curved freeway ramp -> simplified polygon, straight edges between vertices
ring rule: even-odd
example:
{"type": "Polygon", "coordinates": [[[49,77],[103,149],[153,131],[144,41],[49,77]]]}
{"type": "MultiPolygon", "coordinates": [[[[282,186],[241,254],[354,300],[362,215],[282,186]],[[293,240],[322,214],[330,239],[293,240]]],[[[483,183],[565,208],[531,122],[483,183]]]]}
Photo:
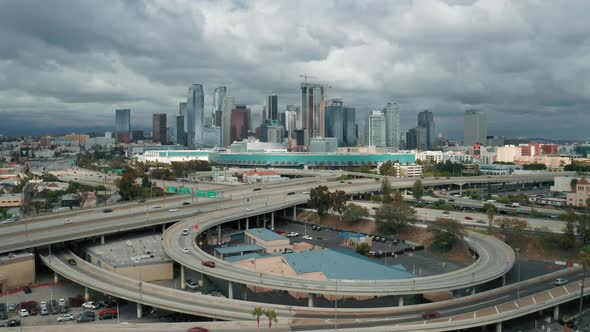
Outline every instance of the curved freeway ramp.
{"type": "MultiPolygon", "coordinates": [[[[276,309],[282,324],[291,325],[290,330],[310,331],[333,330],[335,326],[339,330],[352,331],[448,331],[485,325],[511,319],[539,311],[578,298],[581,284],[579,268],[563,270],[508,286],[466,297],[435,303],[402,307],[370,308],[311,308],[269,304],[219,298],[212,300],[210,296],[187,292],[148,283],[140,283],[136,280],[99,268],[85,261],[68,251],[51,254],[40,253],[41,260],[49,267],[64,277],[93,289],[135,302],[175,311],[216,318],[232,320],[252,321],[253,317],[250,313],[255,306],[276,309]],[[550,282],[557,277],[565,277],[575,281],[563,286],[555,287],[550,282]],[[422,318],[422,312],[438,311],[442,314],[440,318],[426,320],[422,318]],[[78,264],[73,266],[67,264],[67,259],[75,259],[78,264]]],[[[590,280],[585,280],[588,286],[590,280]]]]}
{"type": "Polygon", "coordinates": [[[479,259],[473,264],[465,268],[448,273],[428,277],[394,280],[313,280],[290,276],[259,272],[242,268],[216,258],[206,253],[194,243],[194,238],[209,228],[234,220],[287,208],[302,201],[299,195],[292,195],[290,200],[280,201],[270,200],[267,205],[261,204],[252,207],[252,211],[244,211],[244,207],[230,208],[221,212],[207,213],[196,217],[191,220],[181,221],[168,228],[164,234],[163,246],[168,256],[188,268],[220,279],[258,287],[319,294],[334,294],[348,296],[375,296],[416,294],[465,288],[487,282],[503,276],[512,268],[515,260],[514,252],[507,244],[494,238],[470,231],[465,238],[466,244],[479,255],[479,259]],[[194,230],[194,225],[199,225],[198,230],[189,236],[184,236],[180,233],[186,228],[194,230]],[[214,260],[217,266],[213,269],[202,266],[200,262],[214,260]],[[182,253],[181,248],[189,248],[190,254],[182,253]]]}

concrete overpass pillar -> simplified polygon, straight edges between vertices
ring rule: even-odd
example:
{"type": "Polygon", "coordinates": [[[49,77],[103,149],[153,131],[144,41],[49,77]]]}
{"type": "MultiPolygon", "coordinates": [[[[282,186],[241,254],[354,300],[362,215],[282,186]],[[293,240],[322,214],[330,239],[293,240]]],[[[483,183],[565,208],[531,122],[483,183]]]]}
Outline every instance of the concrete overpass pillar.
{"type": "Polygon", "coordinates": [[[166,229],[166,225],[164,224],[162,224],[162,235],[164,233],[166,229]]]}
{"type": "Polygon", "coordinates": [[[105,236],[103,235],[101,235],[101,245],[104,245],[105,243],[105,236]]]}
{"type": "Polygon", "coordinates": [[[245,229],[248,230],[249,228],[249,217],[247,217],[246,220],[246,225],[245,229]]]}
{"type": "Polygon", "coordinates": [[[140,319],[142,318],[142,304],[138,303],[137,304],[137,318],[140,319]]]}
{"type": "Polygon", "coordinates": [[[506,286],[506,275],[505,273],[502,277],[502,285],[503,287],[506,286]]]}
{"type": "Polygon", "coordinates": [[[553,315],[553,319],[556,321],[558,321],[559,317],[559,305],[556,305],[554,308],[553,315]]]}
{"type": "Polygon", "coordinates": [[[496,322],[496,332],[502,332],[502,322],[498,322],[497,324],[496,322]]]}
{"type": "Polygon", "coordinates": [[[403,296],[398,296],[398,306],[401,307],[404,305],[404,300],[403,296]]]}
{"type": "Polygon", "coordinates": [[[311,293],[309,293],[308,296],[308,307],[314,307],[315,294],[311,293]]]}
{"type": "Polygon", "coordinates": [[[59,281],[59,278],[57,273],[55,271],[54,273],[54,277],[53,281],[56,285],[59,281]]]}
{"type": "Polygon", "coordinates": [[[274,216],[274,212],[271,212],[271,229],[274,230],[275,228],[274,216]]]}
{"type": "Polygon", "coordinates": [[[257,215],[256,218],[256,227],[260,227],[260,215],[257,215]]]}
{"type": "Polygon", "coordinates": [[[476,290],[475,287],[472,287],[471,291],[471,295],[475,295],[476,294],[476,290]]]}
{"type": "Polygon", "coordinates": [[[89,301],[90,299],[89,291],[88,287],[85,287],[85,291],[84,296],[85,301],[89,301]]]}
{"type": "Polygon", "coordinates": [[[183,265],[180,265],[180,277],[181,289],[184,290],[185,288],[185,270],[183,265]]]}
{"type": "Polygon", "coordinates": [[[296,217],[296,206],[293,206],[293,218],[295,221],[296,217]]]}
{"type": "Polygon", "coordinates": [[[200,277],[198,283],[200,288],[203,288],[204,286],[204,274],[202,273],[201,272],[200,277]]]}
{"type": "Polygon", "coordinates": [[[221,225],[220,223],[217,227],[218,240],[217,242],[218,244],[221,243],[222,239],[221,229],[221,225]]]}
{"type": "Polygon", "coordinates": [[[233,299],[234,298],[233,291],[233,282],[229,281],[228,281],[228,297],[229,299],[233,299]]]}
{"type": "Polygon", "coordinates": [[[238,231],[242,230],[241,229],[241,219],[238,219],[237,224],[238,231]]]}
{"type": "Polygon", "coordinates": [[[464,185],[463,183],[459,183],[459,195],[462,196],[463,196],[463,185],[464,185]]]}

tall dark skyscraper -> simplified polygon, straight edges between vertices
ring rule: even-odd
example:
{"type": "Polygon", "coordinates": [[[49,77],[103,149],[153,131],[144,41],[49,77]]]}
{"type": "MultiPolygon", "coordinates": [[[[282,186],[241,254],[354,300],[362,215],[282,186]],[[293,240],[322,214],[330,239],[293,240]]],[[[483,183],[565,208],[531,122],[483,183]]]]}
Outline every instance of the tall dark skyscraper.
{"type": "Polygon", "coordinates": [[[355,146],[357,141],[356,124],[356,112],[355,108],[343,106],[344,105],[341,99],[331,99],[325,109],[325,129],[326,137],[333,137],[337,139],[338,146],[355,146]]]}
{"type": "Polygon", "coordinates": [[[231,113],[230,124],[230,144],[236,141],[240,141],[243,139],[248,137],[248,133],[250,113],[250,109],[243,105],[236,105],[231,113]]]}
{"type": "Polygon", "coordinates": [[[267,108],[268,119],[273,120],[278,120],[278,96],[275,94],[268,95],[267,108]]]}
{"type": "Polygon", "coordinates": [[[434,141],[436,137],[435,130],[435,124],[433,116],[433,113],[427,110],[424,110],[418,114],[418,128],[426,128],[426,147],[431,149],[434,145],[434,141]]]}
{"type": "Polygon", "coordinates": [[[224,85],[216,88],[214,92],[213,104],[212,121],[212,125],[216,127],[221,127],[222,116],[223,106],[223,101],[227,93],[227,89],[224,85]]]}
{"type": "Polygon", "coordinates": [[[466,110],[464,116],[464,140],[463,144],[467,146],[471,146],[475,143],[487,144],[487,123],[486,114],[482,112],[475,110],[466,110]]]}
{"type": "Polygon", "coordinates": [[[184,127],[185,119],[185,115],[177,115],[176,118],[176,144],[182,145],[186,145],[186,133],[184,127]]]}
{"type": "Polygon", "coordinates": [[[308,138],[315,137],[325,137],[324,114],[324,101],[325,95],[324,86],[319,84],[305,83],[301,83],[301,129],[307,129],[308,138]]]}
{"type": "Polygon", "coordinates": [[[116,109],[116,126],[115,135],[117,143],[131,143],[131,136],[130,113],[130,109],[116,109]]]}
{"type": "Polygon", "coordinates": [[[162,143],[163,144],[167,144],[167,130],[166,132],[167,124],[167,118],[165,113],[153,113],[152,139],[153,141],[162,143]]]}

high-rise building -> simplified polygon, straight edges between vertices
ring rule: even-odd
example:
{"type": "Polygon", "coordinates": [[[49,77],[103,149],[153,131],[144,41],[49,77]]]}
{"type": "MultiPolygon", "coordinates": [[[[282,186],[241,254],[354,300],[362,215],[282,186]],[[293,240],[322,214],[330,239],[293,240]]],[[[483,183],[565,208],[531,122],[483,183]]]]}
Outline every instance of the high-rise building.
{"type": "Polygon", "coordinates": [[[273,120],[278,120],[278,97],[276,94],[272,94],[268,96],[267,105],[267,109],[268,119],[273,120]]]}
{"type": "Polygon", "coordinates": [[[431,148],[434,146],[434,142],[436,137],[435,130],[435,124],[433,116],[433,113],[427,110],[424,110],[418,114],[418,127],[426,129],[426,137],[427,135],[426,142],[427,148],[431,148]]]}
{"type": "Polygon", "coordinates": [[[184,128],[185,120],[185,115],[177,115],[176,118],[176,144],[181,145],[186,145],[186,133],[184,128]]]}
{"type": "Polygon", "coordinates": [[[297,126],[297,115],[295,112],[291,111],[286,111],[282,113],[280,113],[281,122],[285,130],[287,138],[288,137],[293,138],[293,133],[297,126]]]}
{"type": "Polygon", "coordinates": [[[213,105],[212,118],[212,125],[217,127],[221,127],[223,107],[223,101],[225,97],[228,89],[224,86],[219,86],[214,91],[213,105]]]}
{"type": "Polygon", "coordinates": [[[203,127],[203,147],[206,148],[210,148],[215,147],[220,145],[221,133],[221,128],[219,127],[218,127],[207,126],[203,127]]]}
{"type": "Polygon", "coordinates": [[[301,129],[308,129],[308,134],[311,137],[325,137],[324,114],[324,87],[323,85],[308,83],[301,83],[301,129]]]}
{"type": "Polygon", "coordinates": [[[356,109],[351,107],[345,107],[341,99],[331,99],[325,109],[325,133],[326,137],[332,137],[336,138],[337,144],[339,146],[351,146],[355,145],[357,140],[356,127],[356,109]]]}
{"type": "Polygon", "coordinates": [[[234,141],[240,141],[248,137],[249,122],[250,114],[250,109],[243,105],[236,105],[232,111],[230,121],[231,125],[230,134],[230,140],[233,144],[234,141]]]}
{"type": "Polygon", "coordinates": [[[486,114],[476,110],[466,110],[464,116],[464,135],[463,146],[470,146],[477,142],[478,143],[486,144],[487,138],[487,127],[486,114]]]}
{"type": "Polygon", "coordinates": [[[427,129],[423,127],[417,127],[409,130],[406,135],[406,145],[407,149],[427,150],[427,129]]]}
{"type": "Polygon", "coordinates": [[[301,129],[301,107],[296,105],[286,105],[286,111],[290,112],[294,112],[296,115],[296,122],[295,129],[301,129]]]}
{"type": "Polygon", "coordinates": [[[187,106],[186,107],[187,125],[185,129],[187,133],[187,142],[189,146],[199,148],[203,146],[202,134],[204,125],[204,96],[202,84],[193,84],[188,90],[187,106]]]}
{"type": "Polygon", "coordinates": [[[365,137],[366,135],[365,143],[369,146],[382,147],[386,147],[386,127],[385,118],[384,114],[380,111],[373,111],[368,115],[367,123],[365,129],[365,137]]]}
{"type": "Polygon", "coordinates": [[[167,139],[166,129],[167,127],[167,119],[165,113],[153,113],[152,139],[153,141],[163,143],[161,144],[166,144],[168,140],[167,139]]]}
{"type": "Polygon", "coordinates": [[[386,146],[398,149],[400,148],[400,136],[401,132],[400,125],[400,111],[398,103],[387,103],[386,107],[382,110],[385,116],[386,126],[386,146]]]}
{"type": "Polygon", "coordinates": [[[231,117],[232,111],[235,107],[235,98],[226,96],[223,102],[222,120],[221,127],[221,145],[224,147],[229,147],[233,141],[231,141],[231,117]]]}
{"type": "Polygon", "coordinates": [[[130,113],[130,109],[116,109],[116,128],[115,132],[116,138],[117,143],[131,143],[131,132],[130,113]]]}

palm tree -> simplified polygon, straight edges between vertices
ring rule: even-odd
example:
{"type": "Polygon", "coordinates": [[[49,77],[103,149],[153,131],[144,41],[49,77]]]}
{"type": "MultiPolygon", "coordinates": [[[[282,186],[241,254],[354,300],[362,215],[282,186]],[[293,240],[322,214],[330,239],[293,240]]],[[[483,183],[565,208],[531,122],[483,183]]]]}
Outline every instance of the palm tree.
{"type": "Polygon", "coordinates": [[[273,328],[272,327],[272,322],[274,321],[275,323],[278,322],[277,316],[278,316],[277,312],[275,310],[271,309],[264,311],[264,315],[266,316],[269,321],[269,329],[273,328]]]}
{"type": "Polygon", "coordinates": [[[489,230],[491,231],[493,223],[493,220],[496,213],[495,207],[494,207],[490,204],[491,205],[487,207],[486,212],[488,218],[489,224],[489,230]]]}
{"type": "Polygon", "coordinates": [[[583,277],[581,285],[581,291],[580,289],[581,294],[579,304],[579,312],[578,319],[582,319],[581,318],[583,307],[584,287],[584,283],[586,276],[586,269],[587,265],[590,265],[590,245],[586,245],[588,246],[584,246],[578,253],[578,256],[582,264],[583,270],[583,277]]]}
{"type": "Polygon", "coordinates": [[[256,317],[257,324],[258,326],[258,330],[260,327],[260,317],[263,315],[265,315],[265,311],[260,307],[259,306],[255,307],[251,313],[252,315],[256,317]]]}

